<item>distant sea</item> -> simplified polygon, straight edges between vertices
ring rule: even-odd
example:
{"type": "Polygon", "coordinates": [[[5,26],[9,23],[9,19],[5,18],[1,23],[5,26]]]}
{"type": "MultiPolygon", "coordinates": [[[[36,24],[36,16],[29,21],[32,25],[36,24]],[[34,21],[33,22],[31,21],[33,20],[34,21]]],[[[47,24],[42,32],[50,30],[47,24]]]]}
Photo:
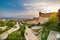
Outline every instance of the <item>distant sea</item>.
{"type": "Polygon", "coordinates": [[[12,20],[25,20],[25,18],[0,18],[1,19],[12,20]]]}

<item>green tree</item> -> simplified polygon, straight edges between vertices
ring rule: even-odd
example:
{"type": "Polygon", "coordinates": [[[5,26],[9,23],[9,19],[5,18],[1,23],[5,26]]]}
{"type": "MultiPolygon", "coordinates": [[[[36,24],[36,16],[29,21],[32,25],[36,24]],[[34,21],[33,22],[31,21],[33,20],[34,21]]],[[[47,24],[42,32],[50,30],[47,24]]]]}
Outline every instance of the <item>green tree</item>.
{"type": "Polygon", "coordinates": [[[4,26],[4,22],[2,21],[0,21],[0,26],[4,26]]]}
{"type": "Polygon", "coordinates": [[[4,32],[3,31],[0,27],[0,34],[4,32]]]}
{"type": "Polygon", "coordinates": [[[16,24],[16,21],[12,20],[9,20],[6,24],[7,26],[12,27],[16,24]]]}
{"type": "Polygon", "coordinates": [[[7,39],[5,40],[21,40],[22,38],[21,39],[21,35],[20,31],[16,31],[8,35],[7,39]]]}
{"type": "Polygon", "coordinates": [[[25,37],[24,36],[25,30],[26,29],[24,24],[20,25],[21,36],[25,37]]]}

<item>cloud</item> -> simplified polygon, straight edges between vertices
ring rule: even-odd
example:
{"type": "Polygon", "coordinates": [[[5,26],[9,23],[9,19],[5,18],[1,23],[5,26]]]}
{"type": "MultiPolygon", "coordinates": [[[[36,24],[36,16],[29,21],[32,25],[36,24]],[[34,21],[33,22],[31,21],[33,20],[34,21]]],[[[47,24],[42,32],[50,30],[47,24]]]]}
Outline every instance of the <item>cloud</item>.
{"type": "Polygon", "coordinates": [[[57,12],[60,7],[60,3],[58,2],[58,0],[57,0],[57,2],[53,0],[53,1],[50,0],[48,1],[48,0],[46,0],[44,1],[44,0],[40,0],[40,1],[39,0],[35,0],[35,1],[34,0],[31,0],[32,2],[30,3],[30,2],[29,3],[25,3],[22,5],[25,6],[26,9],[28,9],[28,10],[33,10],[34,9],[35,11],[41,11],[41,12],[54,12],[55,10],[57,12]],[[53,1],[54,1],[54,2],[53,1]],[[57,2],[58,2],[58,3],[57,2]]]}
{"type": "Polygon", "coordinates": [[[49,5],[46,3],[42,2],[38,3],[37,1],[37,3],[25,4],[22,5],[27,6],[38,6],[45,5],[49,5]]]}

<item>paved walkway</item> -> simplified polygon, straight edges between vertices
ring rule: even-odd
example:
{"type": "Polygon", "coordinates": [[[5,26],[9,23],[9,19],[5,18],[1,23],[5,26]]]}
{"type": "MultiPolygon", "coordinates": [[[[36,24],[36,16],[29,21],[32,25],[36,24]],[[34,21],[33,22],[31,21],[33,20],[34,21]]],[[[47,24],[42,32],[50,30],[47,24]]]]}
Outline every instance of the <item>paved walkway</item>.
{"type": "Polygon", "coordinates": [[[33,26],[32,29],[41,29],[43,27],[39,26],[33,26]]]}
{"type": "Polygon", "coordinates": [[[19,29],[20,28],[19,24],[16,24],[13,28],[5,32],[0,35],[0,40],[6,39],[8,36],[8,34],[10,34],[15,31],[19,29]]]}
{"type": "MultiPolygon", "coordinates": [[[[57,40],[57,34],[60,34],[60,32],[52,31],[50,31],[49,35],[47,40],[57,40]]],[[[60,39],[59,38],[59,40],[60,40],[60,39]]]]}
{"type": "Polygon", "coordinates": [[[33,29],[32,30],[40,29],[38,31],[38,32],[33,31],[34,35],[35,33],[38,38],[38,40],[41,40],[41,38],[42,26],[35,26],[31,28],[33,29]]]}
{"type": "Polygon", "coordinates": [[[6,26],[2,27],[0,27],[3,31],[4,30],[8,27],[6,26]]]}
{"type": "Polygon", "coordinates": [[[25,34],[27,40],[38,40],[38,38],[34,35],[36,34],[33,34],[30,28],[26,27],[26,31],[27,35],[25,34]]]}
{"type": "Polygon", "coordinates": [[[6,32],[2,33],[0,36],[0,40],[6,39],[8,37],[8,33],[6,32]]]}

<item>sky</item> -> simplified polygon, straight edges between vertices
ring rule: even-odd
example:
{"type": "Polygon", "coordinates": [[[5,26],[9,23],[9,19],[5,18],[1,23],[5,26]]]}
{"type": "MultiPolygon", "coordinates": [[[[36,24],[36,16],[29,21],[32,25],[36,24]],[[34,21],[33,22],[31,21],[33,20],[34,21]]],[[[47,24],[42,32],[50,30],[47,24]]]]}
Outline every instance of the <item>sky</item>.
{"type": "Polygon", "coordinates": [[[60,0],[0,0],[0,17],[12,17],[25,18],[29,18],[38,17],[39,10],[41,12],[47,13],[46,12],[48,13],[51,12],[57,12],[60,7],[60,0]]]}

